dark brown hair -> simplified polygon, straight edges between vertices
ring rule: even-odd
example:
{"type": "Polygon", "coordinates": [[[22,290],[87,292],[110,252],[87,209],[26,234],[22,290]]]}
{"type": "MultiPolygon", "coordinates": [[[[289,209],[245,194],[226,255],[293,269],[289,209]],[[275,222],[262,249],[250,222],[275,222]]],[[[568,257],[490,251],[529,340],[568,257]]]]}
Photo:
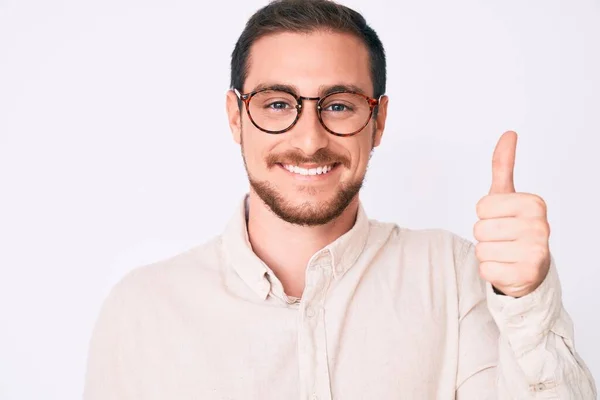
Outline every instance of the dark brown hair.
{"type": "Polygon", "coordinates": [[[231,78],[230,87],[242,91],[248,72],[248,63],[251,45],[258,39],[268,34],[283,32],[292,32],[307,33],[317,30],[327,30],[352,34],[362,40],[368,49],[370,57],[371,79],[373,83],[373,97],[377,98],[386,92],[386,60],[383,46],[377,34],[366,22],[365,18],[358,12],[329,0],[274,0],[256,12],[248,21],[236,44],[231,56],[231,78]]]}

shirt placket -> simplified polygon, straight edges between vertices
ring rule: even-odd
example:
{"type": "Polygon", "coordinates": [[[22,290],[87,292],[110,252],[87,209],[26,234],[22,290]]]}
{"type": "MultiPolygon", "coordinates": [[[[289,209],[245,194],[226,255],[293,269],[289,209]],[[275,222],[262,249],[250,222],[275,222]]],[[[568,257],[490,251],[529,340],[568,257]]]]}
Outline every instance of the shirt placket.
{"type": "Polygon", "coordinates": [[[326,343],[325,318],[324,314],[326,294],[332,278],[331,254],[327,251],[313,258],[307,267],[306,276],[306,286],[300,303],[299,326],[298,335],[301,400],[331,400],[331,391],[326,343]]]}

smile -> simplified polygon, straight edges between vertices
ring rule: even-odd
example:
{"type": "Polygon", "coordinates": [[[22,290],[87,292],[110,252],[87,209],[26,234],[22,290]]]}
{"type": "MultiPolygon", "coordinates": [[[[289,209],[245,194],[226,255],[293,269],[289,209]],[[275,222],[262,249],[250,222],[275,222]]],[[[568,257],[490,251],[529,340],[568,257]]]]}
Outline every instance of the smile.
{"type": "Polygon", "coordinates": [[[283,168],[292,173],[300,175],[307,176],[324,175],[329,173],[337,164],[325,165],[312,168],[304,168],[297,165],[291,165],[282,165],[283,168]]]}

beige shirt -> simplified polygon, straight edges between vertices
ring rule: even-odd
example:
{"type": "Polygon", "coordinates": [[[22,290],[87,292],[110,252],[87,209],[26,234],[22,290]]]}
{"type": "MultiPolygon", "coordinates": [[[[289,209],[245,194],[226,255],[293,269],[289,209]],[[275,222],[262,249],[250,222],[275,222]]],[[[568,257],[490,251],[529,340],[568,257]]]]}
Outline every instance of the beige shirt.
{"type": "Polygon", "coordinates": [[[596,390],[592,376],[573,348],[573,325],[562,305],[560,287],[554,262],[544,283],[532,294],[518,299],[497,295],[480,277],[472,243],[444,230],[413,230],[368,219],[361,205],[354,228],[312,256],[306,270],[306,287],[301,300],[286,295],[278,278],[252,251],[247,234],[243,203],[221,236],[168,260],[133,270],[114,287],[103,306],[91,341],[84,396],[85,400],[151,399],[182,400],[186,399],[367,400],[406,399],[596,399],[596,390]]]}

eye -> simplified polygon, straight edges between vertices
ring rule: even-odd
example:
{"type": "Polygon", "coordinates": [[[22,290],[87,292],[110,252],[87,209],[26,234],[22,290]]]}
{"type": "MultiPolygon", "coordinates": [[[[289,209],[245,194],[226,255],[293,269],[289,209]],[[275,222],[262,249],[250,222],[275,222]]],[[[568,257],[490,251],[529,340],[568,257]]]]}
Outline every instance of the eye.
{"type": "Polygon", "coordinates": [[[323,108],[324,111],[343,112],[349,112],[354,111],[354,108],[348,105],[339,103],[335,103],[327,105],[327,107],[323,108]]]}
{"type": "Polygon", "coordinates": [[[347,105],[339,103],[328,104],[324,109],[326,111],[341,112],[348,111],[352,111],[351,107],[347,105]]]}
{"type": "Polygon", "coordinates": [[[266,105],[266,108],[277,110],[283,110],[288,109],[293,107],[288,103],[281,101],[276,101],[266,105]]]}

